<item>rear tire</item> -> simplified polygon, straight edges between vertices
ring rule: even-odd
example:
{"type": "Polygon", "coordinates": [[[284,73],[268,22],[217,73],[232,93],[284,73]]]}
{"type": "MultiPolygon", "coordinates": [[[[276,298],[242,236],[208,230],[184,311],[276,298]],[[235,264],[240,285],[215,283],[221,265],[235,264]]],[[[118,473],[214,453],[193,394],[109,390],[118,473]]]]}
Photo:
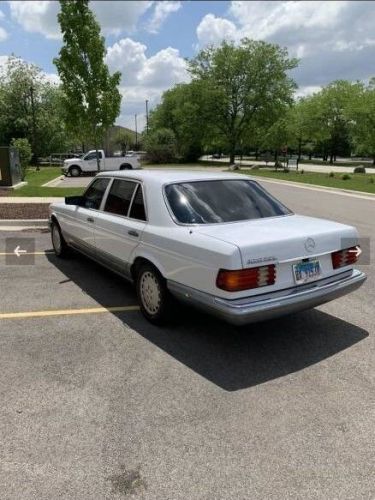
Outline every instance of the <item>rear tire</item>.
{"type": "Polygon", "coordinates": [[[132,166],[129,164],[124,164],[120,166],[120,170],[132,170],[132,166]]]}
{"type": "Polygon", "coordinates": [[[174,318],[172,313],[173,309],[174,301],[168,289],[167,288],[165,280],[157,269],[151,264],[146,263],[141,265],[137,273],[136,282],[136,289],[141,311],[147,320],[152,323],[157,325],[161,325],[171,321],[174,318]]]}
{"type": "Polygon", "coordinates": [[[63,236],[59,225],[56,221],[52,221],[51,228],[51,236],[53,248],[56,256],[60,258],[64,258],[68,256],[69,252],[69,248],[63,236]]]}
{"type": "Polygon", "coordinates": [[[80,176],[82,172],[80,167],[76,166],[72,166],[71,168],[70,166],[69,172],[72,177],[78,177],[80,176]]]}

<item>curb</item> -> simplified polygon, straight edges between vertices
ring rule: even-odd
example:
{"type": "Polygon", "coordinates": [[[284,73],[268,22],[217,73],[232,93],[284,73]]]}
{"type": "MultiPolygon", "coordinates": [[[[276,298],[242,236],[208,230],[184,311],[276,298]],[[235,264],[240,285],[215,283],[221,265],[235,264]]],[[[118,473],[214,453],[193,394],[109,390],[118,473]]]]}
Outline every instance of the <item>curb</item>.
{"type": "Polygon", "coordinates": [[[18,228],[48,228],[48,219],[4,219],[0,221],[0,229],[13,228],[11,229],[18,228]]]}

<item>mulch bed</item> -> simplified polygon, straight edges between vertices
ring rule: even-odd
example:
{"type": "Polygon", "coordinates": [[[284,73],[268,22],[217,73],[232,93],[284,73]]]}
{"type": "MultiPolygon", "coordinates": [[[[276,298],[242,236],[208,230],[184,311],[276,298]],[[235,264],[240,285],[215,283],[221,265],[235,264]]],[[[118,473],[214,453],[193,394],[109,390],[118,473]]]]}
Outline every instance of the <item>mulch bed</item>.
{"type": "Polygon", "coordinates": [[[48,211],[49,203],[0,203],[0,219],[48,219],[48,211]]]}

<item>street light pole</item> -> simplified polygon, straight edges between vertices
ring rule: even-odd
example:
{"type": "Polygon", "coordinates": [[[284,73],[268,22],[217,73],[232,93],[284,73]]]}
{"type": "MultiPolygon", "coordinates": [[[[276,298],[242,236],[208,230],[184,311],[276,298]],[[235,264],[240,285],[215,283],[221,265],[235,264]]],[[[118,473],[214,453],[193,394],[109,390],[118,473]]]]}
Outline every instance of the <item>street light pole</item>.
{"type": "Polygon", "coordinates": [[[137,122],[137,114],[135,114],[135,142],[136,150],[138,150],[138,139],[137,122]]]}
{"type": "Polygon", "coordinates": [[[149,124],[148,107],[148,102],[147,98],[145,102],[146,106],[146,131],[148,135],[149,128],[149,124]]]}

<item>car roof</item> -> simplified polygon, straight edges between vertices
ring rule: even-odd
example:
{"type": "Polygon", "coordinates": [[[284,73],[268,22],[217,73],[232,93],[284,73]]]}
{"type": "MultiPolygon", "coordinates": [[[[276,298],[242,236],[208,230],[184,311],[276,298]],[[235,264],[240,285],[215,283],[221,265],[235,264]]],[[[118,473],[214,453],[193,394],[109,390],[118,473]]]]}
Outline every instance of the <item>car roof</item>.
{"type": "Polygon", "coordinates": [[[154,169],[142,169],[132,170],[110,171],[100,172],[97,176],[123,177],[128,179],[133,178],[136,180],[148,181],[154,184],[163,185],[167,183],[184,182],[204,180],[221,180],[226,179],[237,180],[244,179],[249,180],[248,176],[237,174],[222,172],[216,172],[201,170],[197,171],[181,169],[156,168],[154,169]]]}

